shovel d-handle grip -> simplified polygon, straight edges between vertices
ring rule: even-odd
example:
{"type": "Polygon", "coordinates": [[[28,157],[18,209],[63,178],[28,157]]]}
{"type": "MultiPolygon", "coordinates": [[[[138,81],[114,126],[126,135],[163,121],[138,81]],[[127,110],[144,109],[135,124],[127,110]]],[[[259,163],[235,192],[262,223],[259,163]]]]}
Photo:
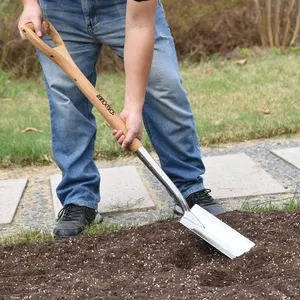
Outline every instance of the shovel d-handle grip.
{"type": "MultiPolygon", "coordinates": [[[[29,23],[20,26],[21,31],[32,44],[53,61],[72,79],[82,92],[97,109],[110,125],[114,129],[121,130],[126,137],[127,131],[126,124],[103,97],[99,93],[77,66],[71,57],[62,39],[54,27],[49,20],[45,20],[48,26],[48,33],[53,42],[55,47],[51,47],[35,34],[33,24],[29,23]]],[[[142,143],[136,137],[130,146],[130,151],[135,152],[142,147],[142,143]]]]}

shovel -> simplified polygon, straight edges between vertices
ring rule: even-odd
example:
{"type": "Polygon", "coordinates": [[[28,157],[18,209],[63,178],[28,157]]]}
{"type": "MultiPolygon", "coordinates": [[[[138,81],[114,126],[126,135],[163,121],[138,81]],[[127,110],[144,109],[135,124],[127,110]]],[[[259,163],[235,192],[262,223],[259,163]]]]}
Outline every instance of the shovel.
{"type": "MultiPolygon", "coordinates": [[[[183,209],[183,215],[180,220],[180,223],[227,256],[232,259],[239,256],[248,251],[254,246],[254,243],[196,204],[190,209],[185,199],[177,188],[143,146],[139,140],[135,139],[130,146],[130,150],[136,153],[139,158],[165,187],[183,209]]],[[[122,130],[123,134],[126,135],[126,125],[104,98],[98,92],[95,88],[79,69],[72,59],[62,39],[56,30],[50,22],[46,20],[49,29],[48,33],[55,45],[54,49],[48,45],[35,34],[33,24],[31,23],[21,26],[22,32],[32,44],[64,70],[70,77],[89,100],[99,111],[113,129],[122,130]]]]}

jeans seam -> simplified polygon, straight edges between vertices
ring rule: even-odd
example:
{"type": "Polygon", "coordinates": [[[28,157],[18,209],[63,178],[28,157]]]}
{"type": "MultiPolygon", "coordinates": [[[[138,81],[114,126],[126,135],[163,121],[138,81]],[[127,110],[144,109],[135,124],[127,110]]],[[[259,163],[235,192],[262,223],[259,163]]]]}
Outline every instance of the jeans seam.
{"type": "MultiPolygon", "coordinates": [[[[100,22],[102,26],[103,25],[104,25],[112,22],[112,21],[107,21],[101,22],[101,20],[97,21],[97,22],[92,24],[92,28],[98,25],[99,25],[100,22]]],[[[119,17],[121,18],[114,19],[113,18],[113,22],[117,21],[123,20],[125,19],[126,21],[126,17],[119,17]]]]}
{"type": "Polygon", "coordinates": [[[146,129],[148,135],[150,139],[151,142],[151,138],[152,134],[150,127],[151,129],[151,127],[148,122],[146,114],[144,112],[144,116],[143,119],[144,125],[146,129]]]}

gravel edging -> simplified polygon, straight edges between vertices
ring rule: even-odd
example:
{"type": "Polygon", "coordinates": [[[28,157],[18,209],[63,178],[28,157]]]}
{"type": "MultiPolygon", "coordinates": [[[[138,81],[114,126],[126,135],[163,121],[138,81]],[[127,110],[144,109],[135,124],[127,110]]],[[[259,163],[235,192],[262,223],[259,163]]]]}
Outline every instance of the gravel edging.
{"type": "MultiPolygon", "coordinates": [[[[5,169],[0,169],[0,179],[29,177],[29,182],[25,192],[22,198],[12,223],[7,225],[0,225],[0,236],[12,234],[24,230],[41,229],[47,231],[51,231],[55,225],[55,221],[51,197],[50,176],[59,172],[56,166],[53,165],[45,167],[32,167],[5,169]]],[[[271,150],[296,147],[300,147],[300,139],[281,139],[259,140],[241,143],[227,144],[209,148],[205,147],[201,148],[203,157],[236,154],[242,152],[246,154],[257,163],[287,190],[287,194],[269,195],[260,199],[262,200],[267,199],[277,201],[282,201],[290,197],[295,191],[300,189],[300,170],[271,153],[271,150]]],[[[109,224],[119,223],[118,224],[140,225],[151,223],[155,221],[173,217],[173,202],[164,188],[145,166],[142,165],[138,158],[134,156],[111,161],[97,161],[98,168],[103,168],[114,167],[126,165],[135,165],[144,183],[156,205],[156,210],[129,212],[109,215],[104,220],[109,224]]],[[[237,199],[221,200],[228,211],[240,206],[245,198],[237,199]]],[[[252,198],[257,201],[257,196],[252,198]]]]}

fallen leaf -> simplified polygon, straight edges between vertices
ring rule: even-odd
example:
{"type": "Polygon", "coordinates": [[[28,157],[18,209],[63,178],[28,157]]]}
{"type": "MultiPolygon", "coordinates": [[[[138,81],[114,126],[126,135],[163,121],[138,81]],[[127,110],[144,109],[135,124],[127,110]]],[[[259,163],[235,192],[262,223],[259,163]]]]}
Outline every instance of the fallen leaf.
{"type": "Polygon", "coordinates": [[[236,62],[236,63],[240,65],[245,65],[246,64],[248,60],[247,59],[243,59],[236,62]]]}
{"type": "Polygon", "coordinates": [[[38,132],[44,132],[42,131],[32,127],[28,127],[20,131],[23,133],[31,131],[38,132]]]}
{"type": "Polygon", "coordinates": [[[257,113],[258,112],[265,114],[270,114],[270,110],[265,108],[261,108],[257,109],[257,113]]]}
{"type": "Polygon", "coordinates": [[[224,119],[220,119],[216,121],[215,120],[215,125],[220,125],[223,120],[224,119]]]}

